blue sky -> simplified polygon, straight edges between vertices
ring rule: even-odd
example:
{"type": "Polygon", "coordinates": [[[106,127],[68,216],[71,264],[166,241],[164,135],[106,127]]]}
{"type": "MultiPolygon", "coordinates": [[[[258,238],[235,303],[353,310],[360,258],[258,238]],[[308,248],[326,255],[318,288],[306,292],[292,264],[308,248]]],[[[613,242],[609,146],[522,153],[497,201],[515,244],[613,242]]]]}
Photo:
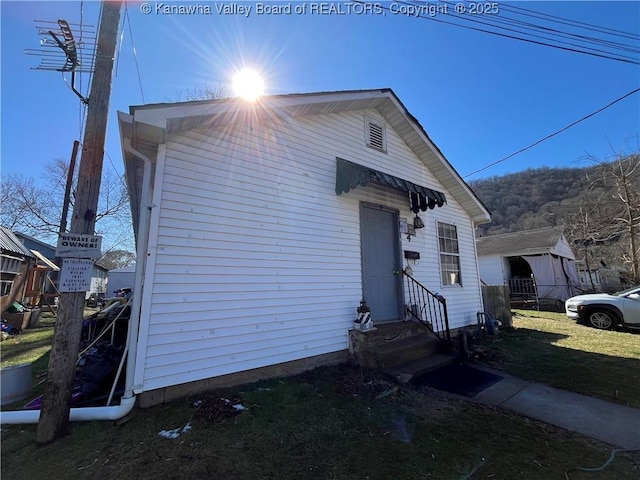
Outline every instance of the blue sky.
{"type": "MultiPolygon", "coordinates": [[[[178,15],[142,14],[140,1],[126,3],[129,22],[124,22],[113,86],[104,166],[123,172],[115,112],[128,110],[130,105],[181,100],[187,91],[206,82],[212,86],[229,85],[236,70],[246,65],[263,73],[267,92],[274,94],[391,87],[462,176],[502,158],[583,117],[640,86],[640,66],[494,36],[428,20],[389,12],[365,15],[296,14],[268,15],[217,15],[215,7],[224,2],[186,1],[188,5],[210,6],[214,14],[178,15]]],[[[82,118],[79,100],[65,84],[60,73],[34,70],[40,58],[23,54],[26,48],[40,48],[34,20],[63,20],[98,25],[99,2],[11,2],[1,1],[1,165],[3,174],[23,173],[40,179],[40,167],[54,158],[69,158],[74,139],[81,139],[82,118]]],[[[480,178],[544,166],[582,166],[587,153],[602,160],[621,150],[639,150],[640,94],[634,94],[605,111],[534,148],[468,179],[480,178]]],[[[511,5],[640,35],[640,2],[539,2],[498,2],[498,9],[511,5]]],[[[88,75],[81,76],[82,91],[88,92],[88,75]]],[[[626,38],[625,42],[639,49],[640,41],[626,38]]],[[[449,21],[452,16],[440,14],[434,18],[449,21]]],[[[251,6],[255,2],[225,2],[251,6]]],[[[290,2],[293,6],[319,2],[290,2]]],[[[570,31],[569,26],[556,25],[557,29],[570,31]]],[[[638,60],[638,53],[626,54],[638,60]]]]}

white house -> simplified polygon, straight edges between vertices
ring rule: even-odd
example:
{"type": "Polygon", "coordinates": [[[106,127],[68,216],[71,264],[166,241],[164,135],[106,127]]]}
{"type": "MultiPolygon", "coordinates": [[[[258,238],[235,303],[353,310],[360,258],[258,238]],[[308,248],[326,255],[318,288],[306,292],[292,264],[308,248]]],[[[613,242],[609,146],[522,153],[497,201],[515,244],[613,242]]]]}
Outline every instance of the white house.
{"type": "Polygon", "coordinates": [[[513,299],[537,301],[541,299],[551,300],[559,303],[574,295],[579,294],[580,281],[575,263],[575,254],[561,230],[552,226],[538,229],[481,237],[477,239],[478,262],[482,281],[486,285],[509,285],[513,299]]]}
{"type": "Polygon", "coordinates": [[[597,259],[593,254],[589,253],[575,260],[582,288],[585,293],[612,293],[623,290],[632,286],[627,280],[628,275],[621,266],[609,266],[602,260],[597,259]]]}
{"type": "Polygon", "coordinates": [[[134,393],[142,393],[143,404],[151,404],[241,376],[246,379],[294,372],[315,365],[345,360],[358,304],[364,298],[370,307],[374,323],[405,321],[409,301],[404,272],[447,300],[450,329],[474,325],[482,303],[474,233],[475,225],[491,221],[489,212],[390,89],[267,96],[254,103],[236,99],[136,106],[118,116],[138,250],[132,325],[140,330],[131,355],[134,393]]]}

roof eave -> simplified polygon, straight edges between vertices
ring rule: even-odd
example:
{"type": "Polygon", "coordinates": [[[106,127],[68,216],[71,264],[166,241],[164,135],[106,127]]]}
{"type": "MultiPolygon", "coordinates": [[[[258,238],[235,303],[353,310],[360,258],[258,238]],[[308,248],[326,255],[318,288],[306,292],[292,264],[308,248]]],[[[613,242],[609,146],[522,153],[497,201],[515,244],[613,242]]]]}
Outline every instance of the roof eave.
{"type": "MultiPolygon", "coordinates": [[[[283,111],[288,116],[334,113],[343,111],[377,109],[407,144],[421,161],[435,176],[445,189],[462,207],[477,226],[491,221],[491,213],[430,139],[422,126],[409,112],[391,89],[380,89],[267,96],[254,103],[235,98],[231,99],[136,106],[132,106],[130,116],[120,112],[121,138],[132,138],[134,143],[152,143],[158,141],[158,132],[167,133],[226,124],[241,114],[252,114],[263,111],[283,111]],[[139,125],[144,125],[149,132],[143,132],[139,125]]],[[[131,163],[132,155],[122,150],[126,165],[131,163]]],[[[132,217],[136,226],[138,213],[132,211],[132,217]]],[[[128,180],[135,177],[126,170],[128,180]]]]}

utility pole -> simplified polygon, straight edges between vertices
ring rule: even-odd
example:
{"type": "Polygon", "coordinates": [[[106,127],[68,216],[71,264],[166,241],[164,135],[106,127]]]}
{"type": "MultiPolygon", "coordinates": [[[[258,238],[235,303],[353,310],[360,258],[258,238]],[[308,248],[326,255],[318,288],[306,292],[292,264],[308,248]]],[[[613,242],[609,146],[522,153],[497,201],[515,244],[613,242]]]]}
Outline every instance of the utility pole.
{"type": "MultiPolygon", "coordinates": [[[[79,145],[79,141],[75,139],[73,146],[69,169],[67,175],[63,205],[59,228],[59,234],[65,233],[67,228],[68,209],[69,207],[71,190],[75,172],[75,168],[79,145]]],[[[53,262],[60,268],[62,259],[60,257],[56,257],[53,262]]],[[[57,282],[59,276],[59,272],[55,272],[53,280],[57,282]]]]}
{"type": "Polygon", "coordinates": [[[66,232],[67,225],[68,209],[70,201],[70,194],[74,175],[75,171],[75,167],[79,145],[79,141],[75,140],[73,146],[67,178],[65,189],[65,193],[63,203],[63,208],[60,222],[59,233],[63,233],[66,232]]]}
{"type": "MultiPolygon", "coordinates": [[[[77,186],[77,194],[74,206],[71,224],[71,233],[90,234],[94,232],[103,161],[114,58],[122,0],[104,0],[102,5],[94,72],[88,102],[87,118],[77,186]]],[[[82,326],[85,292],[70,292],[60,294],[58,318],[49,363],[44,397],[35,440],[40,444],[49,443],[68,434],[70,425],[69,421],[70,403],[73,387],[82,326]]]]}

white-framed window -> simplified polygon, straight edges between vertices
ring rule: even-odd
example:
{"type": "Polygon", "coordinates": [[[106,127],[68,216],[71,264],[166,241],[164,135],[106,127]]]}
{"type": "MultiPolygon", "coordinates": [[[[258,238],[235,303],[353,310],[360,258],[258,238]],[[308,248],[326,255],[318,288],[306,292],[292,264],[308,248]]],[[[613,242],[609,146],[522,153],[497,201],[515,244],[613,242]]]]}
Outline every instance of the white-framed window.
{"type": "Polygon", "coordinates": [[[460,259],[457,229],[456,225],[439,222],[437,224],[441,277],[442,286],[461,285],[460,259]]]}
{"type": "Polygon", "coordinates": [[[365,137],[367,146],[385,153],[387,152],[386,129],[386,125],[381,121],[372,117],[365,116],[365,137]]]}

